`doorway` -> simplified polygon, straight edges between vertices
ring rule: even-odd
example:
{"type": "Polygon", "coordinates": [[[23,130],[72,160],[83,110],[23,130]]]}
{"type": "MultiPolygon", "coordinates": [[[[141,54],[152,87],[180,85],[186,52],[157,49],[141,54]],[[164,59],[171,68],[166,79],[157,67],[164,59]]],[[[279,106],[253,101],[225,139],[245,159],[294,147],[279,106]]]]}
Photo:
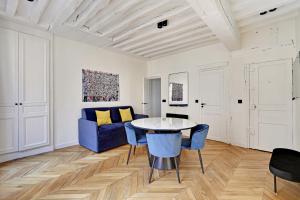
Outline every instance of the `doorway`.
{"type": "Polygon", "coordinates": [[[252,148],[267,151],[271,151],[275,148],[290,148],[293,144],[292,121],[292,77],[291,60],[279,60],[277,61],[270,61],[250,65],[249,74],[249,93],[250,97],[249,108],[249,146],[252,148]]]}
{"type": "Polygon", "coordinates": [[[226,66],[215,69],[210,69],[200,70],[199,82],[200,106],[201,119],[201,123],[208,124],[210,127],[208,138],[209,139],[228,143],[227,128],[228,130],[227,117],[227,108],[228,110],[227,104],[228,94],[226,88],[227,79],[226,78],[226,66]]]}
{"type": "Polygon", "coordinates": [[[144,81],[144,94],[143,109],[143,113],[145,114],[150,116],[148,117],[161,117],[161,78],[145,78],[144,81]]]}

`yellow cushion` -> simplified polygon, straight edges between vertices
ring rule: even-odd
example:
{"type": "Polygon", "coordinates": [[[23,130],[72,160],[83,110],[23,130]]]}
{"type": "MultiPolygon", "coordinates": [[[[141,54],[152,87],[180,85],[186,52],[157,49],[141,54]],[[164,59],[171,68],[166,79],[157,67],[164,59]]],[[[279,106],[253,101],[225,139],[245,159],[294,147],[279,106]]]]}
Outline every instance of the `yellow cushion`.
{"type": "Polygon", "coordinates": [[[126,109],[119,109],[122,121],[122,122],[131,121],[133,120],[131,113],[130,108],[126,109]]]}
{"type": "Polygon", "coordinates": [[[110,115],[110,110],[104,111],[97,111],[96,109],[97,122],[98,126],[106,124],[110,124],[112,123],[110,115]]]}

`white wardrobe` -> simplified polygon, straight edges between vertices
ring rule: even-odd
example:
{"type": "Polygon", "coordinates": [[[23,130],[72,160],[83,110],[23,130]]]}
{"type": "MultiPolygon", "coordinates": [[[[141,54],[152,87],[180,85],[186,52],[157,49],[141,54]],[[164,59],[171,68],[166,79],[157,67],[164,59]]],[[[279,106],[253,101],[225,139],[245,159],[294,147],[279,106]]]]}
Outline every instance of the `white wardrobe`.
{"type": "Polygon", "coordinates": [[[49,110],[50,66],[50,42],[49,38],[45,38],[32,34],[25,33],[20,31],[0,27],[0,162],[7,160],[18,158],[51,150],[51,138],[50,131],[49,110]]]}

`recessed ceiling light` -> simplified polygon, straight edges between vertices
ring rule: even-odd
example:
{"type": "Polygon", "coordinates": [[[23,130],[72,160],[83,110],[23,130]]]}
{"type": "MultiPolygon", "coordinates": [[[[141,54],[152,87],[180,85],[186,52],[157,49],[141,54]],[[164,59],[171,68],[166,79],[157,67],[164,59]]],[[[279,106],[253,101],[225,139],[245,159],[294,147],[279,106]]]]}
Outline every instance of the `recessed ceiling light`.
{"type": "Polygon", "coordinates": [[[274,9],[270,9],[269,12],[273,12],[277,10],[277,8],[272,8],[274,9]]]}
{"type": "Polygon", "coordinates": [[[267,14],[267,11],[262,11],[264,12],[260,12],[260,15],[264,15],[267,14]]]}

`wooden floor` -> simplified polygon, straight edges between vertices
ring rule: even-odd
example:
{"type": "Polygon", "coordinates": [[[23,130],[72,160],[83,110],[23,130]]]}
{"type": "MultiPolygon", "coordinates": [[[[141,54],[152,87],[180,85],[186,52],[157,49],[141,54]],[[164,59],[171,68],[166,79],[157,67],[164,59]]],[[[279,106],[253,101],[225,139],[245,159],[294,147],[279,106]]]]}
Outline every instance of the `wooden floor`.
{"type": "Polygon", "coordinates": [[[72,199],[120,199],[135,200],[157,199],[162,200],[166,199],[187,200],[264,200],[300,200],[300,185],[278,179],[278,196],[273,193],[273,176],[268,172],[269,153],[246,149],[208,140],[207,145],[203,152],[203,156],[206,175],[201,174],[197,152],[183,151],[181,159],[180,168],[182,183],[178,184],[175,171],[155,171],[154,176],[155,182],[148,184],[149,169],[146,154],[143,148],[138,148],[135,156],[132,157],[128,166],[125,164],[129,147],[125,146],[106,152],[98,154],[93,153],[79,146],[71,147],[40,155],[0,164],[0,199],[72,199]]]}

